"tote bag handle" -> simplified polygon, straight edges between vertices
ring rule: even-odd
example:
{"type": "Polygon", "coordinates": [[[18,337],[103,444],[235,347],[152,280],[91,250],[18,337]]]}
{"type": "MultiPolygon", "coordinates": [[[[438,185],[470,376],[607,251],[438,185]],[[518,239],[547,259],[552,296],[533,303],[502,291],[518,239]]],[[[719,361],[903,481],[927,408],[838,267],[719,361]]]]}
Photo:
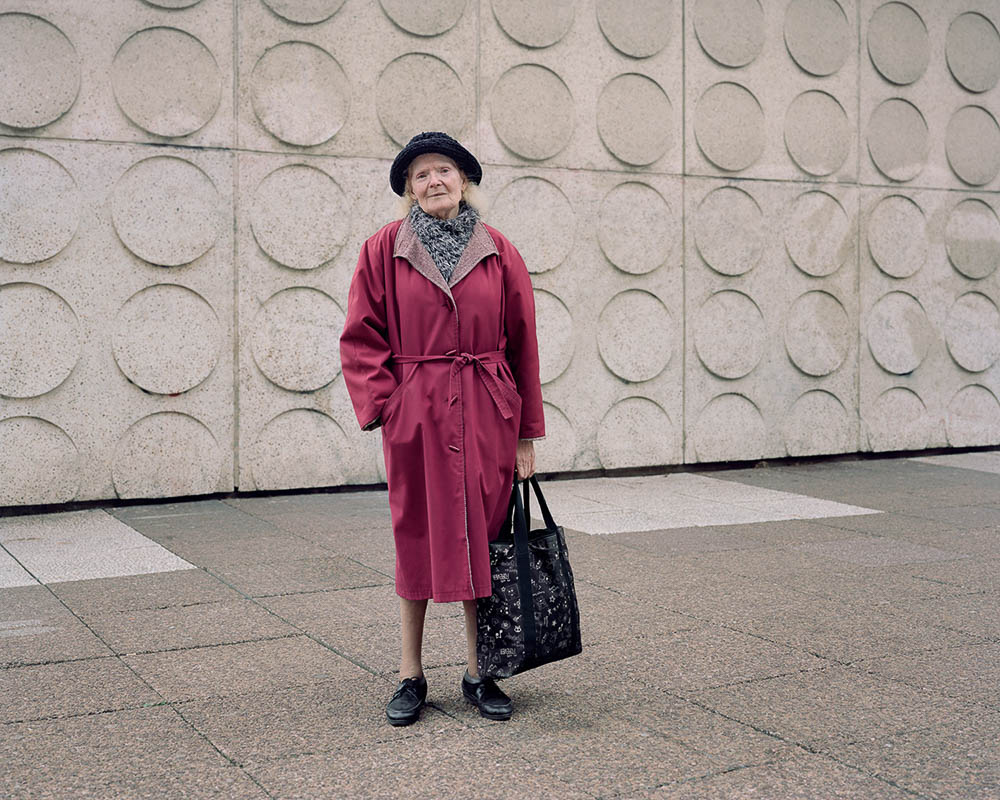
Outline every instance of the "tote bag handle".
{"type": "Polygon", "coordinates": [[[547,530],[554,531],[557,527],[547,505],[536,477],[533,475],[523,482],[523,486],[525,517],[530,527],[530,502],[529,483],[538,501],[542,516],[543,521],[547,530]]]}

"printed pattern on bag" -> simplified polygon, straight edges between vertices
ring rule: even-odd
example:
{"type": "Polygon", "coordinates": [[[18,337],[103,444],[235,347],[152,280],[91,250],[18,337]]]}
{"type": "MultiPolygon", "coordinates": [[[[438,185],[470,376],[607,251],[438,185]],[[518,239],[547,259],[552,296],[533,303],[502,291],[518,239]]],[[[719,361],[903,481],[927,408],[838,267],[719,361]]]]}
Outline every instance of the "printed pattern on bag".
{"type": "Polygon", "coordinates": [[[530,542],[536,645],[535,659],[526,660],[522,609],[513,543],[491,543],[490,551],[494,595],[479,600],[477,610],[477,657],[480,674],[489,677],[509,677],[538,663],[546,663],[580,653],[582,649],[579,620],[572,570],[563,555],[566,551],[562,528],[553,531],[530,542]]]}

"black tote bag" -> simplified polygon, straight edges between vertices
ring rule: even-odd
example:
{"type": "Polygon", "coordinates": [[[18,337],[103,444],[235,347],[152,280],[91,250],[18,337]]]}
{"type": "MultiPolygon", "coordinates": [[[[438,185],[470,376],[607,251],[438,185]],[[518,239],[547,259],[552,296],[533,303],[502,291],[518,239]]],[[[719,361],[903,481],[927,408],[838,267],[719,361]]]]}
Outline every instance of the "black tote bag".
{"type": "Polygon", "coordinates": [[[477,600],[477,664],[482,677],[503,678],[580,653],[582,649],[579,610],[563,531],[553,520],[536,478],[532,477],[524,482],[524,503],[515,480],[505,525],[497,539],[490,543],[490,554],[493,595],[477,600]],[[539,503],[545,528],[529,531],[529,481],[539,503]],[[512,533],[510,521],[512,510],[513,514],[512,533]]]}

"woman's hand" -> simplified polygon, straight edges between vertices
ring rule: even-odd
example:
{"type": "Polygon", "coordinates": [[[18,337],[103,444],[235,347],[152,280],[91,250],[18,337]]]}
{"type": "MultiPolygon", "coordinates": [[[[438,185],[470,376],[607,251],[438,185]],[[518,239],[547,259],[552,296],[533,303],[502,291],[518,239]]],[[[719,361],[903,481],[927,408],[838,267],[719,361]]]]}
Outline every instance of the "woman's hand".
{"type": "Polygon", "coordinates": [[[516,460],[517,477],[522,480],[526,479],[533,475],[535,471],[535,457],[534,442],[531,440],[519,440],[517,445],[516,460]]]}

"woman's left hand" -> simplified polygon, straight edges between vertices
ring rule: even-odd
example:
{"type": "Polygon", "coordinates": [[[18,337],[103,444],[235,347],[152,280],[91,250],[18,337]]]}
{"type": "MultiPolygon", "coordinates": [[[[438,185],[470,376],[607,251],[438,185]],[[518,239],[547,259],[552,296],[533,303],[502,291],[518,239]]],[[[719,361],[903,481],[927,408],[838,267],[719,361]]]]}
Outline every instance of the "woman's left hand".
{"type": "Polygon", "coordinates": [[[516,460],[517,477],[522,480],[529,478],[535,473],[535,457],[534,442],[531,440],[519,440],[517,445],[516,460]]]}

